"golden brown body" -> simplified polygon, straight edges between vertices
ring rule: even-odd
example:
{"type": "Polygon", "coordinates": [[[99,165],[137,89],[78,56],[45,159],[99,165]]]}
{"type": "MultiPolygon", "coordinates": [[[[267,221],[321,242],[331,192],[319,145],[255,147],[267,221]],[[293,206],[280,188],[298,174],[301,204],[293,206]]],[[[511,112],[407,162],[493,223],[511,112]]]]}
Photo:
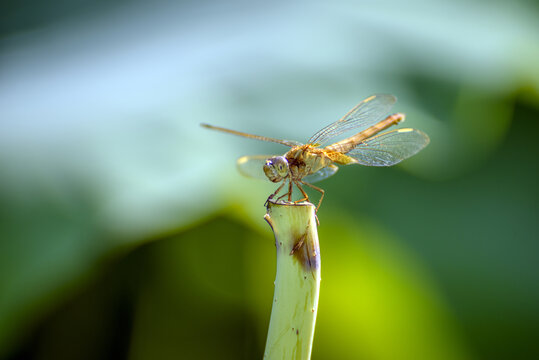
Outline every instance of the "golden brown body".
{"type": "Polygon", "coordinates": [[[284,155],[288,162],[291,176],[293,180],[301,180],[306,176],[314,173],[330,165],[333,161],[323,149],[317,148],[309,144],[294,147],[284,155]]]}
{"type": "Polygon", "coordinates": [[[333,151],[338,152],[345,154],[354,149],[357,145],[363,141],[388,128],[401,122],[405,120],[405,115],[401,113],[397,113],[387,117],[387,118],[359,133],[353,136],[338,142],[324,148],[329,151],[333,151]]]}

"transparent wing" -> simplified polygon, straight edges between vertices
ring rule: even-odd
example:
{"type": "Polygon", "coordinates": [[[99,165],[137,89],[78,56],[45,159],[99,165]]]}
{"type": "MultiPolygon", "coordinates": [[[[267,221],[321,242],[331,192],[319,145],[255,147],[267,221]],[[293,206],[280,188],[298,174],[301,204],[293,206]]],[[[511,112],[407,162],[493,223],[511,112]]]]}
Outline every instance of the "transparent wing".
{"type": "Polygon", "coordinates": [[[411,157],[425,147],[430,141],[428,136],[424,133],[415,129],[405,128],[384,133],[370,138],[362,142],[354,149],[346,154],[356,159],[360,164],[370,166],[392,166],[407,158],[411,157]]]}
{"type": "Polygon", "coordinates": [[[237,167],[239,172],[244,176],[264,180],[268,180],[263,170],[263,167],[267,159],[268,159],[275,155],[256,155],[252,156],[244,156],[240,157],[237,161],[237,167]]]}
{"type": "Polygon", "coordinates": [[[327,126],[319,131],[310,138],[308,144],[317,144],[322,145],[330,139],[350,130],[355,129],[361,131],[377,123],[385,117],[395,103],[397,98],[392,95],[382,94],[378,94],[370,97],[364,100],[357,105],[339,120],[327,126]]]}
{"type": "Polygon", "coordinates": [[[333,175],[337,172],[339,168],[337,166],[333,165],[329,165],[329,166],[322,169],[317,172],[314,173],[303,178],[302,180],[308,183],[314,183],[320,181],[329,177],[333,175]]]}

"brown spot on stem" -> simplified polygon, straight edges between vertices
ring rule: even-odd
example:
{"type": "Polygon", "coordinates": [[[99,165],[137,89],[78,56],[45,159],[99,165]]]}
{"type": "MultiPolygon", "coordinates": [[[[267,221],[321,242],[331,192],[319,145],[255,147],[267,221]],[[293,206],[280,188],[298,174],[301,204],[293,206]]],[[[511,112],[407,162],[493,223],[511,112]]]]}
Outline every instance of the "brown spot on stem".
{"type": "Polygon", "coordinates": [[[305,234],[299,238],[295,243],[290,253],[290,255],[292,255],[302,247],[304,243],[304,241],[307,235],[305,234]]]}
{"type": "Polygon", "coordinates": [[[319,246],[318,241],[314,239],[310,236],[311,232],[307,229],[307,230],[304,234],[300,234],[294,237],[295,238],[294,245],[290,253],[296,260],[300,262],[305,271],[312,271],[318,269],[320,265],[319,246]]]}

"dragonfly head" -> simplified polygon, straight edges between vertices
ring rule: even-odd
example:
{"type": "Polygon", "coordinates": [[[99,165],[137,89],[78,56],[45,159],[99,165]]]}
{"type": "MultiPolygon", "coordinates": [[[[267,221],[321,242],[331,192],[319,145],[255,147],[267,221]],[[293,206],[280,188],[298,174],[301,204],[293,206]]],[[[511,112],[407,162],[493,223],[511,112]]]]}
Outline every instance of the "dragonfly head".
{"type": "Polygon", "coordinates": [[[271,182],[279,182],[288,175],[289,169],[288,163],[287,159],[283,156],[276,156],[271,158],[267,159],[265,164],[263,167],[264,172],[271,182]]]}

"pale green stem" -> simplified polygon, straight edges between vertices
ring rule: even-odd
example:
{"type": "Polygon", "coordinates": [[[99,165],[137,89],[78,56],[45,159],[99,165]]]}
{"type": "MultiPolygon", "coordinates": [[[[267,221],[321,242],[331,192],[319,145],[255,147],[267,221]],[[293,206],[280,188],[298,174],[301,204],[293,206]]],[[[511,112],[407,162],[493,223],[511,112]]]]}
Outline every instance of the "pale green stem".
{"type": "Polygon", "coordinates": [[[314,205],[309,203],[291,204],[279,204],[269,201],[268,206],[268,211],[265,218],[274,231],[277,253],[277,266],[273,304],[265,350],[264,359],[310,359],[314,334],[318,304],[320,280],[320,254],[317,230],[317,223],[314,205]]]}

